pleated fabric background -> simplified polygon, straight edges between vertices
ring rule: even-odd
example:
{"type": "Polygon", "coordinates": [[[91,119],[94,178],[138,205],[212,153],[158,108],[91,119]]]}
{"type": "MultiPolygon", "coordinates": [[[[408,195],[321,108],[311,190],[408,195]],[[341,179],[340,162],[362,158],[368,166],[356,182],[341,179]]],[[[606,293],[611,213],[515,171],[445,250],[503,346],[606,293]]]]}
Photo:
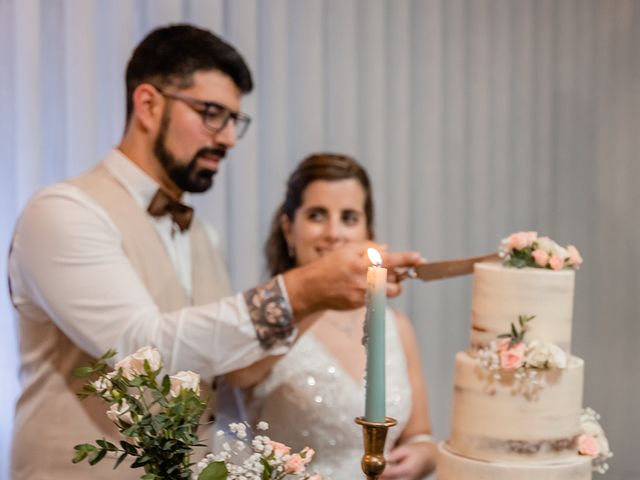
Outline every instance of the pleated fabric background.
{"type": "MultiPolygon", "coordinates": [[[[375,188],[378,239],[397,249],[419,250],[431,261],[494,251],[501,238],[519,229],[534,229],[565,244],[575,243],[586,260],[577,277],[573,351],[587,362],[584,403],[601,412],[615,454],[608,480],[640,479],[637,457],[640,426],[640,309],[637,296],[640,292],[640,157],[640,0],[0,0],[0,250],[6,253],[14,221],[28,197],[41,186],[88,169],[118,142],[124,123],[124,67],[134,45],[155,25],[187,21],[212,29],[237,46],[253,69],[257,87],[242,106],[255,119],[249,132],[224,163],[212,192],[196,200],[200,213],[217,227],[223,238],[235,287],[243,290],[265,276],[261,249],[273,211],[282,197],[285,178],[299,160],[310,152],[328,150],[352,154],[369,169],[375,188]]],[[[395,305],[409,314],[415,326],[430,390],[431,414],[438,438],[448,435],[454,354],[466,348],[469,333],[471,278],[427,284],[410,283],[395,305]]],[[[7,292],[0,294],[2,330],[0,341],[0,476],[6,474],[13,404],[18,387],[15,328],[7,292]]],[[[0,268],[6,272],[6,254],[0,254],[0,268]]]]}

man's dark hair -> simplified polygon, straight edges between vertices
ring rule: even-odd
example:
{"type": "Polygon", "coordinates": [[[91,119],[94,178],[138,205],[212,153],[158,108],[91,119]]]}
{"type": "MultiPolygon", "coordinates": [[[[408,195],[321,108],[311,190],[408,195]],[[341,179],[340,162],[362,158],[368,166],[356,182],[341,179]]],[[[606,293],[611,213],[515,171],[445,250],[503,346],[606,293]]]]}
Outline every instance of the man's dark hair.
{"type": "Polygon", "coordinates": [[[161,88],[172,85],[181,89],[190,87],[193,83],[193,74],[198,71],[206,71],[217,70],[229,76],[242,93],[248,93],[254,88],[251,73],[243,58],[235,48],[211,32],[188,24],[175,24],[153,30],[141,42],[133,52],[126,69],[127,123],[133,111],[132,93],[141,83],[150,83],[161,88]]]}

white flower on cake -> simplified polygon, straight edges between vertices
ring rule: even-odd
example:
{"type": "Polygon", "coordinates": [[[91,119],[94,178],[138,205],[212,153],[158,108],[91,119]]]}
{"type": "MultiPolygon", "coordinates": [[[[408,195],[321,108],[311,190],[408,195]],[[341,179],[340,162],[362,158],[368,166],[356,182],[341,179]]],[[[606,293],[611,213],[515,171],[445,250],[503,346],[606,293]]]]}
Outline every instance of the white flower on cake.
{"type": "Polygon", "coordinates": [[[613,456],[609,444],[602,427],[599,421],[600,415],[590,408],[585,408],[580,417],[580,422],[582,433],[578,438],[577,443],[579,454],[592,457],[592,466],[594,471],[603,474],[608,470],[609,466],[607,460],[613,456]]]}
{"type": "Polygon", "coordinates": [[[518,268],[531,267],[558,270],[569,268],[577,269],[582,264],[583,260],[577,248],[571,244],[564,248],[548,237],[539,237],[536,231],[523,231],[511,234],[501,242],[499,253],[505,265],[512,266],[518,268]]]}
{"type": "Polygon", "coordinates": [[[524,363],[533,368],[543,369],[548,368],[556,368],[563,369],[567,367],[567,356],[563,350],[553,343],[543,342],[535,340],[527,344],[524,363]]]}
{"type": "Polygon", "coordinates": [[[568,362],[567,355],[563,350],[553,343],[541,342],[536,340],[526,343],[524,339],[528,323],[533,320],[534,316],[519,315],[518,326],[512,323],[510,332],[498,336],[498,340],[492,341],[488,347],[478,349],[475,356],[482,368],[491,373],[494,380],[501,381],[506,373],[512,373],[516,383],[516,388],[527,396],[533,396],[539,388],[544,387],[544,381],[539,374],[540,371],[552,369],[566,369],[568,362]]]}

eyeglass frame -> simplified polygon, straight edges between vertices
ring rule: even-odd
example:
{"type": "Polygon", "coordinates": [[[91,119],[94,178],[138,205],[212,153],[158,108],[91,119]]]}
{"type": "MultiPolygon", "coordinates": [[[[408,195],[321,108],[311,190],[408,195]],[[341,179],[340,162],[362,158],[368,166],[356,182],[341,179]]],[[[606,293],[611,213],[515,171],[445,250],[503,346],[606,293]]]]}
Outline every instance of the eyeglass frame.
{"type": "Polygon", "coordinates": [[[154,85],[153,86],[164,97],[181,101],[201,116],[204,127],[212,133],[218,133],[226,128],[230,119],[233,119],[236,130],[236,139],[242,138],[248,129],[252,120],[250,116],[242,112],[234,112],[225,106],[217,102],[199,99],[186,95],[175,92],[168,92],[154,85]],[[216,128],[209,125],[206,118],[210,115],[209,110],[215,108],[224,111],[227,115],[221,126],[216,128]],[[242,128],[238,129],[239,121],[242,128]]]}

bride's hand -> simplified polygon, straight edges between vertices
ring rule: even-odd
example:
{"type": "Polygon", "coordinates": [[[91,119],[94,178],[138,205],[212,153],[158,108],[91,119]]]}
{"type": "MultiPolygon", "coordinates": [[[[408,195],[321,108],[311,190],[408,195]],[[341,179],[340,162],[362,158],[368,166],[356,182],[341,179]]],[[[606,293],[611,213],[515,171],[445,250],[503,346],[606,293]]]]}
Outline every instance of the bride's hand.
{"type": "Polygon", "coordinates": [[[386,467],[379,480],[419,480],[425,476],[433,470],[435,455],[434,443],[414,443],[416,444],[400,445],[395,448],[387,455],[386,462],[386,467]]]}

